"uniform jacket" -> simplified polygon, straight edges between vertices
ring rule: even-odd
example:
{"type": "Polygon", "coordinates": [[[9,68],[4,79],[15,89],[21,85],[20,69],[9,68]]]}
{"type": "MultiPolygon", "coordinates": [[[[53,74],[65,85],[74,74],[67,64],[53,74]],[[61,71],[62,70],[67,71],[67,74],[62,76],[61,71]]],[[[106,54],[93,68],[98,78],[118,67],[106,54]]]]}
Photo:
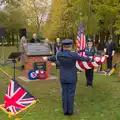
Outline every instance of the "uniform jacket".
{"type": "Polygon", "coordinates": [[[80,60],[83,61],[90,61],[90,59],[85,57],[80,57],[76,52],[72,52],[68,50],[64,50],[59,52],[58,52],[56,56],[50,57],[50,58],[49,60],[53,62],[57,62],[59,63],[60,71],[60,79],[61,83],[75,83],[77,80],[77,74],[76,61],[80,60]]]}
{"type": "Polygon", "coordinates": [[[85,50],[85,55],[88,56],[94,56],[95,54],[102,55],[101,51],[100,53],[95,47],[88,48],[90,47],[87,47],[83,50],[78,50],[78,52],[84,52],[85,50]]]}
{"type": "Polygon", "coordinates": [[[106,52],[106,54],[112,56],[112,52],[115,51],[115,47],[112,42],[111,44],[107,43],[105,46],[106,52]]]}

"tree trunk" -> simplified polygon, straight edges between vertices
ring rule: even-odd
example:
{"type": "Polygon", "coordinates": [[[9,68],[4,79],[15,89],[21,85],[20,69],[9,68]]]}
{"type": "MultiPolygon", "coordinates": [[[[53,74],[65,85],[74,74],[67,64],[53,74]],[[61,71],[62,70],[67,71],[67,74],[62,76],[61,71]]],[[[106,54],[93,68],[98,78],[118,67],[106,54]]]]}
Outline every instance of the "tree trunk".
{"type": "Polygon", "coordinates": [[[100,39],[101,49],[104,49],[105,45],[104,39],[105,41],[105,33],[104,32],[100,32],[100,39]]]}
{"type": "Polygon", "coordinates": [[[12,32],[12,45],[14,46],[15,39],[14,38],[14,31],[12,30],[11,34],[12,32]]]}

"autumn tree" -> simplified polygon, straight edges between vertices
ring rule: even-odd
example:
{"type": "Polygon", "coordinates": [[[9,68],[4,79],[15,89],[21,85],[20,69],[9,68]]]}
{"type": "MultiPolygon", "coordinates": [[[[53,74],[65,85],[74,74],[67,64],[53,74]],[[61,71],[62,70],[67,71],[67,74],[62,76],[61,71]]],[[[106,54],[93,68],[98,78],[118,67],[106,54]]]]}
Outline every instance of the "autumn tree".
{"type": "Polygon", "coordinates": [[[49,6],[49,1],[47,0],[31,0],[25,1],[27,0],[22,0],[22,5],[21,3],[23,10],[24,8],[25,15],[26,13],[26,18],[30,29],[34,30],[35,31],[40,32],[42,31],[42,27],[44,24],[44,23],[46,20],[48,14],[49,6]]]}

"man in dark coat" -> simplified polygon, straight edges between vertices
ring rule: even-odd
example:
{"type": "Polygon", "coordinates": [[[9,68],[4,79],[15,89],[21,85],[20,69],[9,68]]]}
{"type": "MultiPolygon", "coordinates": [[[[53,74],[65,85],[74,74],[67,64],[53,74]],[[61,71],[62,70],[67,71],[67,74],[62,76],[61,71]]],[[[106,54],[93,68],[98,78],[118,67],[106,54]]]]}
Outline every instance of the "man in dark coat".
{"type": "Polygon", "coordinates": [[[60,71],[60,81],[62,89],[62,101],[63,105],[64,115],[71,115],[73,114],[74,98],[76,89],[77,75],[76,61],[80,60],[83,61],[94,61],[93,59],[85,57],[81,57],[76,53],[78,52],[71,52],[72,45],[73,41],[68,39],[62,41],[63,51],[59,51],[56,56],[54,56],[47,59],[52,62],[57,62],[59,63],[60,71]]]}
{"type": "MultiPolygon", "coordinates": [[[[59,38],[57,38],[55,43],[54,46],[54,54],[55,56],[57,52],[61,50],[61,43],[59,38]]],[[[59,66],[56,62],[56,69],[59,69],[59,66]]]]}
{"type": "Polygon", "coordinates": [[[56,56],[56,54],[61,48],[61,43],[59,38],[57,38],[55,43],[54,46],[54,53],[56,56]]]}
{"type": "Polygon", "coordinates": [[[105,46],[104,51],[107,56],[108,54],[107,65],[107,69],[110,70],[111,70],[112,66],[112,61],[115,51],[115,47],[112,41],[112,38],[110,38],[108,42],[105,46]]]}
{"type": "Polygon", "coordinates": [[[40,40],[38,39],[36,34],[34,33],[32,36],[32,40],[31,38],[30,43],[40,43],[40,40]]]}

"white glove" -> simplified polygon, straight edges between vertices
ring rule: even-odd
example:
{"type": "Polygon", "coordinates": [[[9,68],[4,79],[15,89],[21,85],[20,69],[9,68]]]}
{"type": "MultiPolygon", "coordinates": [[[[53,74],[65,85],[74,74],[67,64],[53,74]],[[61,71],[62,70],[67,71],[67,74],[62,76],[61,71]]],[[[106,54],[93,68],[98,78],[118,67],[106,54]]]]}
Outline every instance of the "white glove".
{"type": "Polygon", "coordinates": [[[49,57],[43,57],[43,59],[45,62],[48,58],[49,57]]]}
{"type": "Polygon", "coordinates": [[[104,51],[106,54],[107,51],[105,47],[104,51]]]}
{"type": "Polygon", "coordinates": [[[97,62],[101,61],[100,60],[99,56],[98,58],[97,56],[94,60],[97,62]]]}
{"type": "Polygon", "coordinates": [[[92,56],[88,57],[92,59],[94,57],[92,56]]]}
{"type": "Polygon", "coordinates": [[[113,51],[112,54],[113,57],[115,52],[115,51],[113,51]]]}

